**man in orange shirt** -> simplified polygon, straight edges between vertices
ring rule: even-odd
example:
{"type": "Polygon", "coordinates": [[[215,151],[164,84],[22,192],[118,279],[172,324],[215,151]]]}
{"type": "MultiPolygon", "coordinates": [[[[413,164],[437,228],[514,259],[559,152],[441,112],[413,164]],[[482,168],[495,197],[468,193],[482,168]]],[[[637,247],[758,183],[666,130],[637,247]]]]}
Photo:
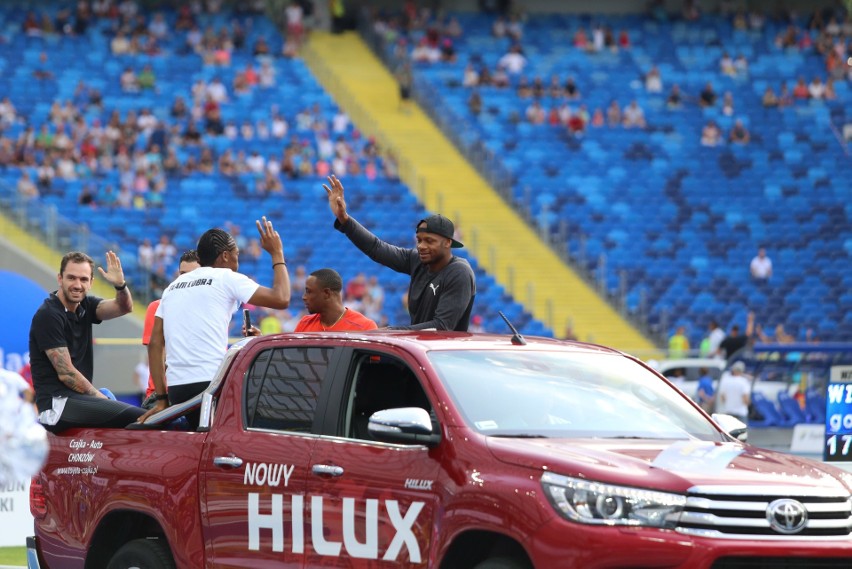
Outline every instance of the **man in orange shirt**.
{"type": "Polygon", "coordinates": [[[354,310],[343,306],[342,295],[343,282],[340,275],[332,269],[324,268],[311,273],[306,281],[304,293],[302,299],[309,314],[303,317],[295,328],[295,332],[324,331],[364,331],[378,328],[376,323],[362,314],[354,310]]]}
{"type": "MultiPolygon", "coordinates": [[[[147,308],[144,322],[142,338],[142,344],[146,346],[150,343],[154,322],[155,315],[161,299],[156,299],[150,303],[147,308]]],[[[188,250],[181,255],[179,263],[179,276],[192,271],[200,267],[198,256],[196,250],[188,250]]],[[[148,409],[156,402],[151,396],[153,395],[155,390],[152,378],[149,372],[148,385],[142,407],[148,409]]]]}

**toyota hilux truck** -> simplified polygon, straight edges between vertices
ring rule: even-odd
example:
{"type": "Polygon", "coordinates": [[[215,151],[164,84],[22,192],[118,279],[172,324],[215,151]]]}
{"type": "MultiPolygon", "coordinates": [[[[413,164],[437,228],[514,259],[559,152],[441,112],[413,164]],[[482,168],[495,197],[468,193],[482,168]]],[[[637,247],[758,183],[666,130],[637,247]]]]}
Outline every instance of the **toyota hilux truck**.
{"type": "Polygon", "coordinates": [[[663,377],[630,355],[601,346],[539,338],[428,331],[382,331],[362,333],[278,334],[242,340],[230,348],[211,386],[194,400],[161,411],[145,424],[122,429],[78,428],[50,436],[49,460],[31,483],[31,507],[36,529],[26,545],[30,569],[298,568],[582,569],[647,568],[729,569],[750,568],[849,569],[852,565],[852,474],[826,464],[749,446],[742,424],[723,415],[712,419],[663,377]],[[201,411],[198,429],[182,431],[176,419],[188,411],[201,411]]]}

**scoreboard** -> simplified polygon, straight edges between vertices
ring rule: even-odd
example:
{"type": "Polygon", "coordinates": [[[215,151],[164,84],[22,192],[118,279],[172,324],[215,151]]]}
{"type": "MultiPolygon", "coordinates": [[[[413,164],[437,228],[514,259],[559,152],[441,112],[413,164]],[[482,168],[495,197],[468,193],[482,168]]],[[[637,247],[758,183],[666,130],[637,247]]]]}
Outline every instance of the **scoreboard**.
{"type": "Polygon", "coordinates": [[[826,395],[826,418],[825,441],[823,457],[826,462],[843,462],[852,461],[852,366],[831,366],[829,380],[826,395]]]}

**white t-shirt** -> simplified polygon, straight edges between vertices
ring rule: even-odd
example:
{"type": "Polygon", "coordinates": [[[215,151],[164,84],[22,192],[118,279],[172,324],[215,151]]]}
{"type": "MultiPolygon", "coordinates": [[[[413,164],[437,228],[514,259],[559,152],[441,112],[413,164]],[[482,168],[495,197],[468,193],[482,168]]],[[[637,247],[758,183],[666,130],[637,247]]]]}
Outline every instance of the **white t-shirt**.
{"type": "Polygon", "coordinates": [[[717,327],[709,334],[709,354],[714,355],[718,350],[721,343],[726,337],[726,333],[721,328],[717,327]]]}
{"type": "Polygon", "coordinates": [[[499,64],[503,66],[509,74],[518,74],[522,72],[527,62],[525,57],[521,54],[516,52],[511,52],[502,56],[499,61],[499,64]]]}
{"type": "Polygon", "coordinates": [[[301,25],[303,17],[303,10],[299,5],[295,4],[291,4],[285,9],[285,13],[288,25],[301,25]]]}
{"type": "Polygon", "coordinates": [[[225,268],[202,267],[181,276],[168,286],[164,292],[155,316],[163,319],[166,354],[168,385],[179,385],[211,381],[225,356],[228,344],[228,329],[233,315],[241,303],[246,303],[260,286],[248,277],[225,268]]]}
{"type": "Polygon", "coordinates": [[[751,391],[751,382],[749,378],[744,375],[735,375],[726,372],[720,379],[718,387],[716,412],[721,413],[730,414],[739,417],[748,417],[748,405],[743,402],[743,396],[749,396],[751,391]]]}
{"type": "Polygon", "coordinates": [[[764,279],[770,277],[772,270],[772,263],[769,257],[766,256],[762,258],[756,255],[752,260],[750,266],[752,275],[756,278],[764,279]]]}
{"type": "Polygon", "coordinates": [[[623,110],[623,114],[625,123],[631,125],[636,125],[640,123],[644,118],[644,112],[639,106],[631,104],[623,110]]]}
{"type": "Polygon", "coordinates": [[[150,373],[148,363],[140,361],[134,368],[134,377],[138,392],[144,393],[147,390],[149,373],[150,373]]]}

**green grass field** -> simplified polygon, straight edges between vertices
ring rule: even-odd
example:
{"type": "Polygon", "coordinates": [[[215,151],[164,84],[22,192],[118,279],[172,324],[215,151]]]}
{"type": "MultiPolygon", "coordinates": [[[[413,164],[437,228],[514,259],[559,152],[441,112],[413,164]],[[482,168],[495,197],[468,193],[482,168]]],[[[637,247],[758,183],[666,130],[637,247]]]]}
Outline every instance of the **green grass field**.
{"type": "Polygon", "coordinates": [[[20,547],[0,547],[0,565],[11,565],[26,566],[26,548],[22,546],[20,547]]]}

